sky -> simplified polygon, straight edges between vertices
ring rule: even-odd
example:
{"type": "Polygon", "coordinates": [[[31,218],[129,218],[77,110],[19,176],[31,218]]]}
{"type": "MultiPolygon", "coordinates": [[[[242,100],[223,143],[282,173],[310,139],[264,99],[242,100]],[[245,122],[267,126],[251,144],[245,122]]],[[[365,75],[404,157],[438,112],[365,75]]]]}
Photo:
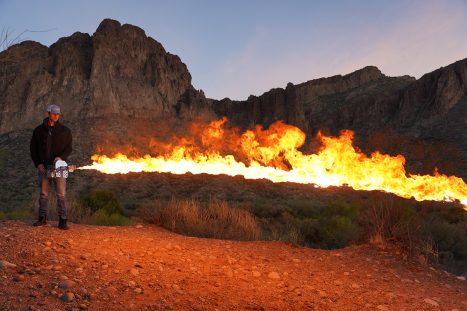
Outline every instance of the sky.
{"type": "Polygon", "coordinates": [[[208,98],[221,99],[225,97],[240,100],[246,99],[250,94],[258,96],[274,87],[285,87],[289,81],[296,84],[313,79],[340,74],[346,74],[369,65],[377,66],[384,74],[391,76],[410,75],[418,78],[424,74],[461,59],[467,58],[467,0],[411,0],[394,0],[390,1],[372,0],[311,1],[301,0],[202,0],[138,1],[106,0],[54,1],[0,0],[0,29],[7,29],[17,34],[27,30],[44,32],[26,32],[22,38],[37,41],[48,46],[57,41],[60,37],[69,36],[77,31],[93,34],[104,17],[142,27],[147,34],[161,43],[168,52],[179,55],[190,71],[194,88],[203,90],[208,98]]]}

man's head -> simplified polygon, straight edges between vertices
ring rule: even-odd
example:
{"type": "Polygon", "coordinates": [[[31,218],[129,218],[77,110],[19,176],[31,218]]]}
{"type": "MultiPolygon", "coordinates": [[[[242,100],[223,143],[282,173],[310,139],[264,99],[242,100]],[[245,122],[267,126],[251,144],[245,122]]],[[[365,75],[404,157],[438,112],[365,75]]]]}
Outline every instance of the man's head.
{"type": "Polygon", "coordinates": [[[54,104],[48,106],[47,111],[49,116],[49,120],[53,122],[57,122],[59,118],[61,113],[60,111],[60,107],[54,104]]]}

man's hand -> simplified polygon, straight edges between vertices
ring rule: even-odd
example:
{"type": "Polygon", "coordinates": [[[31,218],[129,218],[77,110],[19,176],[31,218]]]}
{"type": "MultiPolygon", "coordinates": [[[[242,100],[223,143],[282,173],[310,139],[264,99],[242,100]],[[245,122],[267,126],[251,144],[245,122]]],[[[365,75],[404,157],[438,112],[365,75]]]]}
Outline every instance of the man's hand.
{"type": "Polygon", "coordinates": [[[37,167],[40,173],[45,174],[46,172],[46,170],[44,164],[39,164],[38,167],[37,167]]]}

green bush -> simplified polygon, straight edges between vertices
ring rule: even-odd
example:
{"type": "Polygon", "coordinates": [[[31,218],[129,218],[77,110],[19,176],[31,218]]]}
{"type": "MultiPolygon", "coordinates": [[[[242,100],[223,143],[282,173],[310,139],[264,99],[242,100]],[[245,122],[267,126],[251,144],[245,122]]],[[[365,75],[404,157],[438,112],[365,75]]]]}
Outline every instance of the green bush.
{"type": "Polygon", "coordinates": [[[25,220],[33,218],[33,216],[30,211],[24,210],[14,210],[9,213],[8,212],[7,218],[13,220],[25,220]]]}
{"type": "Polygon", "coordinates": [[[354,240],[358,229],[358,218],[359,210],[358,206],[349,204],[344,202],[331,202],[327,204],[320,204],[316,202],[301,202],[292,208],[294,215],[299,221],[299,231],[304,244],[314,247],[332,249],[346,246],[350,242],[354,240]]]}
{"type": "Polygon", "coordinates": [[[94,190],[79,198],[72,198],[69,202],[69,218],[77,222],[85,223],[89,224],[107,226],[123,226],[131,224],[131,220],[123,214],[123,209],[115,193],[109,190],[94,190]]]}
{"type": "Polygon", "coordinates": [[[104,210],[108,214],[122,214],[123,210],[117,197],[112,191],[108,190],[95,190],[85,195],[82,203],[90,209],[93,214],[99,210],[104,210]]]}
{"type": "Polygon", "coordinates": [[[6,219],[6,216],[4,212],[2,211],[0,211],[0,221],[6,219]]]}
{"type": "Polygon", "coordinates": [[[467,270],[467,212],[460,207],[445,207],[443,208],[429,208],[420,213],[423,218],[422,232],[423,236],[432,240],[436,251],[439,263],[452,272],[457,273],[461,273],[467,270]]]}
{"type": "Polygon", "coordinates": [[[119,213],[114,213],[110,214],[104,209],[99,209],[93,214],[92,219],[93,224],[103,226],[125,226],[130,224],[131,223],[130,219],[124,216],[119,213]]]}

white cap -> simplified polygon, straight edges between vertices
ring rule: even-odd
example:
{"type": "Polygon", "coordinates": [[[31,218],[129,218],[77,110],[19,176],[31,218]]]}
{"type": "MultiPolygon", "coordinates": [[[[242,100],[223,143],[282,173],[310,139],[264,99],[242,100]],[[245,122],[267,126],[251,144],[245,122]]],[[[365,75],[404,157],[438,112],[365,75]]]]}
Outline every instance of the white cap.
{"type": "Polygon", "coordinates": [[[61,114],[60,109],[60,107],[54,104],[52,104],[48,106],[47,111],[47,112],[52,113],[61,114]]]}

